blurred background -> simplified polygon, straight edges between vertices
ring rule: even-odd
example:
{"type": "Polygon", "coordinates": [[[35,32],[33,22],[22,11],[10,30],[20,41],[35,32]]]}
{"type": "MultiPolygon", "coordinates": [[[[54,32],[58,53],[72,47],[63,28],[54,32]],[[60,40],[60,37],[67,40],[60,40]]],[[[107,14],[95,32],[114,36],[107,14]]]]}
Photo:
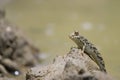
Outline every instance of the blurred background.
{"type": "Polygon", "coordinates": [[[43,57],[47,57],[46,63],[47,62],[51,62],[56,55],[62,55],[68,53],[70,49],[72,46],[76,46],[75,43],[68,38],[68,35],[74,31],[77,30],[84,36],[89,40],[96,45],[96,46],[100,51],[105,61],[107,70],[108,70],[108,73],[118,79],[120,79],[120,53],[119,55],[120,49],[120,36],[119,38],[120,30],[120,26],[119,28],[120,22],[120,0],[0,0],[0,8],[4,8],[6,10],[7,14],[7,19],[18,26],[18,27],[24,31],[27,36],[31,39],[34,44],[38,46],[42,53],[47,55],[43,55],[43,57]]]}

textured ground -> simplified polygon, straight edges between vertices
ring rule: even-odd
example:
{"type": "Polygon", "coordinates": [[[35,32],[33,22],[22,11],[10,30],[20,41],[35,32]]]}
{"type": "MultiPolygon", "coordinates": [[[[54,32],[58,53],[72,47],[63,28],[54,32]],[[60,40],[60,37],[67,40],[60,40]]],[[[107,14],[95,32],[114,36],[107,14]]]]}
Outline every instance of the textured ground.
{"type": "Polygon", "coordinates": [[[54,59],[53,63],[45,66],[41,66],[33,68],[29,70],[26,76],[26,80],[113,80],[109,75],[100,71],[99,70],[97,66],[98,65],[95,65],[93,61],[86,55],[84,54],[83,56],[80,50],[76,48],[72,48],[68,54],[63,56],[59,56],[54,59]]]}
{"type": "Polygon", "coordinates": [[[16,76],[20,76],[25,74],[25,70],[38,64],[39,60],[37,56],[39,53],[39,49],[34,46],[21,32],[16,26],[10,23],[10,21],[7,21],[5,18],[5,12],[4,10],[0,10],[0,78],[5,77],[7,77],[4,79],[6,80],[8,76],[9,79],[10,77],[13,78],[16,76]]]}

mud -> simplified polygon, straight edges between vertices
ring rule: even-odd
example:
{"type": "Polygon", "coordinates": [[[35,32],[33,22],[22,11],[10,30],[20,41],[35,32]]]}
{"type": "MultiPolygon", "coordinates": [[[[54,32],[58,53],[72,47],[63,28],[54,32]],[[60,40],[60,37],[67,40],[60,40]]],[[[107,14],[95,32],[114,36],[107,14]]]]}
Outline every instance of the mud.
{"type": "Polygon", "coordinates": [[[5,12],[4,10],[0,10],[0,77],[8,77],[10,75],[14,76],[18,76],[24,72],[23,70],[22,72],[22,67],[25,67],[27,69],[30,67],[32,67],[38,64],[39,60],[39,58],[37,57],[39,53],[40,53],[38,48],[37,48],[24,36],[23,35],[22,31],[15,25],[10,23],[9,21],[5,19],[5,12]]]}
{"type": "Polygon", "coordinates": [[[113,80],[112,77],[105,73],[101,72],[97,65],[95,64],[94,63],[86,54],[82,55],[84,54],[79,50],[81,49],[73,48],[72,48],[68,54],[63,56],[59,56],[54,59],[53,63],[45,66],[41,66],[32,68],[27,72],[26,76],[26,80],[113,80]]]}

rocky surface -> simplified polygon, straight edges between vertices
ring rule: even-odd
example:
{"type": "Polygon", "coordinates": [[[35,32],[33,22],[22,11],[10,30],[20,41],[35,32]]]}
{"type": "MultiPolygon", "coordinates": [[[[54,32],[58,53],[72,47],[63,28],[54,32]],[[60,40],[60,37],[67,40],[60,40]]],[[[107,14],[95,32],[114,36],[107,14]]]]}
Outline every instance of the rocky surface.
{"type": "Polygon", "coordinates": [[[10,22],[5,19],[5,12],[4,10],[0,10],[0,77],[5,77],[3,76],[8,77],[10,75],[17,76],[21,74],[22,74],[22,67],[26,68],[36,66],[34,65],[38,64],[39,60],[37,56],[39,52],[39,49],[34,46],[27,38],[23,36],[22,32],[14,25],[10,23],[10,22]]]}
{"type": "Polygon", "coordinates": [[[70,52],[66,55],[62,56],[59,56],[54,59],[53,63],[45,66],[43,66],[32,68],[27,72],[26,76],[26,80],[113,80],[108,74],[101,72],[96,64],[85,54],[84,54],[80,52],[82,51],[76,48],[71,48],[70,52]]]}

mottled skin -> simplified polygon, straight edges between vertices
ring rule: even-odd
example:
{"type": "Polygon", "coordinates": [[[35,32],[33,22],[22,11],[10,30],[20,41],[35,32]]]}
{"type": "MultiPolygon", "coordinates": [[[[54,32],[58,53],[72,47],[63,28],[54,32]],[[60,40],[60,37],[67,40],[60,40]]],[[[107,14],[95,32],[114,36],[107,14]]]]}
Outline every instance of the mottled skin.
{"type": "Polygon", "coordinates": [[[77,44],[78,48],[82,50],[83,52],[84,53],[85,53],[98,65],[101,71],[106,72],[105,65],[104,61],[101,55],[95,46],[91,43],[84,37],[79,34],[79,32],[75,31],[77,32],[75,32],[70,35],[69,34],[69,38],[75,42],[77,44]]]}

